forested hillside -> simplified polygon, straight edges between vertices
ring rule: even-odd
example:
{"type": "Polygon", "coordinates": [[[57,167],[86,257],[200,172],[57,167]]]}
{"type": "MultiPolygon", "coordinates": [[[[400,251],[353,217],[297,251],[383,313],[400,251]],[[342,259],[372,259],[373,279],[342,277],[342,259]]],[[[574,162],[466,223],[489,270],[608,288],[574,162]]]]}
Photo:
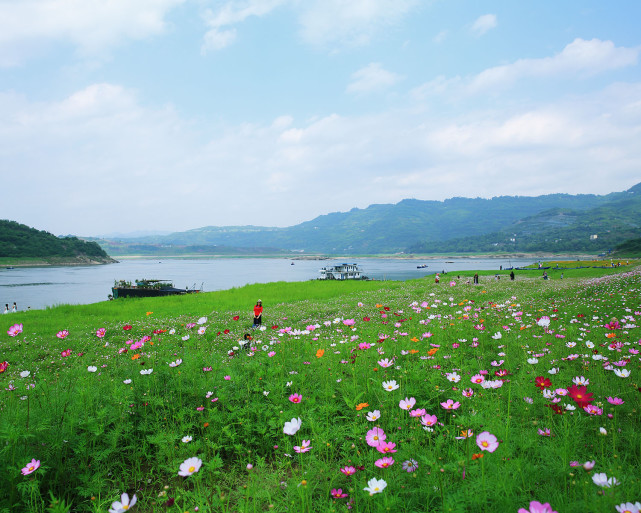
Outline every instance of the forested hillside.
{"type": "Polygon", "coordinates": [[[95,242],[88,242],[72,236],[64,237],[57,237],[48,232],[38,230],[10,220],[0,220],[0,257],[7,258],[35,258],[84,259],[103,262],[112,261],[105,251],[95,242]]]}

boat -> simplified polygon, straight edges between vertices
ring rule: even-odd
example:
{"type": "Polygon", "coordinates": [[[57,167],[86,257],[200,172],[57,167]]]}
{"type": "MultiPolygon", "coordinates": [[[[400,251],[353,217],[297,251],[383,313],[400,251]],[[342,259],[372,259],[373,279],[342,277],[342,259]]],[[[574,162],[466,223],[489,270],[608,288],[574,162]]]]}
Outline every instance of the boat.
{"type": "Polygon", "coordinates": [[[327,266],[320,269],[320,277],[317,279],[324,280],[368,280],[367,276],[364,276],[360,267],[355,263],[343,263],[337,265],[327,266]]]}
{"type": "Polygon", "coordinates": [[[135,284],[124,280],[117,280],[112,288],[112,299],[132,297],[157,297],[175,295],[181,295],[191,293],[196,293],[202,290],[194,288],[188,288],[182,289],[174,287],[172,282],[165,280],[145,279],[135,280],[135,284]]]}
{"type": "Polygon", "coordinates": [[[426,264],[420,264],[422,265],[418,265],[417,268],[418,269],[423,269],[428,267],[428,265],[426,264]]]}

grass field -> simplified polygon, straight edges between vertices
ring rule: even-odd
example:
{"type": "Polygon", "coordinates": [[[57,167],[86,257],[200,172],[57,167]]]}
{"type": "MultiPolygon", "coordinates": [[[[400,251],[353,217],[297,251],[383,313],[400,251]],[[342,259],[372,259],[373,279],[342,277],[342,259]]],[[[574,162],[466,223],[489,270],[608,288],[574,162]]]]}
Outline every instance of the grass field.
{"type": "Polygon", "coordinates": [[[641,270],[635,262],[617,269],[548,269],[549,280],[542,280],[540,271],[518,271],[513,282],[507,272],[479,271],[480,285],[468,284],[475,272],[461,272],[406,282],[313,282],[252,285],[227,291],[154,299],[124,300],[3,315],[0,323],[0,512],[126,511],[225,512],[387,512],[555,511],[561,513],[635,511],[641,498],[641,381],[639,377],[641,342],[641,270]],[[259,297],[265,307],[263,327],[252,330],[251,309],[259,297]],[[246,333],[253,337],[247,350],[239,344],[246,333]]]}

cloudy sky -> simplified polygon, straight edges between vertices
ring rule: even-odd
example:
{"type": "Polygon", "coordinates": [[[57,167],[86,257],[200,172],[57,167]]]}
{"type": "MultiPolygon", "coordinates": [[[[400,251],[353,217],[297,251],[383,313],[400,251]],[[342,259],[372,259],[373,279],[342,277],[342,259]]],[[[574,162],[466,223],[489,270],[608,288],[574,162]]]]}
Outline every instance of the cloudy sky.
{"type": "Polygon", "coordinates": [[[641,71],[639,66],[641,2],[589,0],[522,2],[499,0],[113,0],[0,0],[0,216],[57,234],[95,235],[142,230],[180,231],[209,225],[290,226],[326,213],[410,198],[440,200],[455,196],[539,195],[558,192],[603,194],[627,189],[641,180],[641,71]]]}

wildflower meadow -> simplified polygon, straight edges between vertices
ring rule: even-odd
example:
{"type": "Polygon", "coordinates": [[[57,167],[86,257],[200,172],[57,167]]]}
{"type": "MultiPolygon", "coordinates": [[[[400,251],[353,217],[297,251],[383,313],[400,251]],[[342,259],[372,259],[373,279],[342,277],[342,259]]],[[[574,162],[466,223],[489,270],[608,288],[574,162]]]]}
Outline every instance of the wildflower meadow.
{"type": "Polygon", "coordinates": [[[398,282],[306,283],[254,285],[223,292],[172,298],[122,300],[82,306],[66,306],[2,316],[0,326],[0,512],[339,512],[518,512],[533,513],[638,512],[641,507],[641,328],[641,267],[573,275],[568,269],[563,280],[518,273],[515,282],[483,274],[479,285],[470,284],[466,275],[398,282]],[[263,326],[251,328],[251,308],[259,296],[264,302],[263,326]]]}

